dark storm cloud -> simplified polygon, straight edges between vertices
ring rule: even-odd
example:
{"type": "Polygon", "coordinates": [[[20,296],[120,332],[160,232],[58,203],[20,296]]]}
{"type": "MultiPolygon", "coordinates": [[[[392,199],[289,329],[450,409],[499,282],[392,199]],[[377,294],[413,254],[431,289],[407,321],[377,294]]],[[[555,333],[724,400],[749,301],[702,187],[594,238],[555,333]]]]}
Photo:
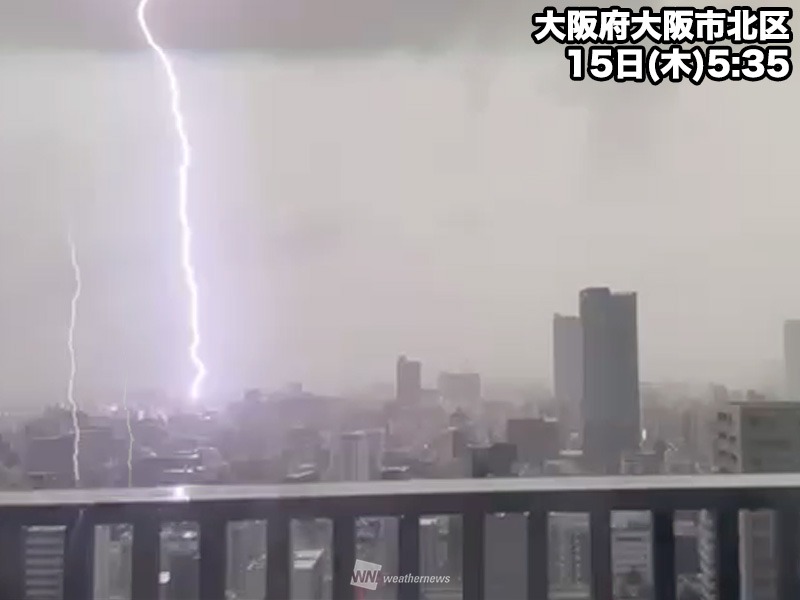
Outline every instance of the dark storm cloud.
{"type": "MultiPolygon", "coordinates": [[[[399,49],[421,52],[431,52],[451,44],[466,33],[484,43],[492,39],[525,39],[529,35],[531,4],[519,0],[423,0],[189,0],[151,0],[148,16],[154,30],[171,48],[205,51],[265,51],[278,54],[365,53],[399,49]]],[[[142,42],[135,18],[137,0],[0,0],[0,47],[20,49],[47,48],[107,51],[126,51],[142,48],[142,42]]]]}

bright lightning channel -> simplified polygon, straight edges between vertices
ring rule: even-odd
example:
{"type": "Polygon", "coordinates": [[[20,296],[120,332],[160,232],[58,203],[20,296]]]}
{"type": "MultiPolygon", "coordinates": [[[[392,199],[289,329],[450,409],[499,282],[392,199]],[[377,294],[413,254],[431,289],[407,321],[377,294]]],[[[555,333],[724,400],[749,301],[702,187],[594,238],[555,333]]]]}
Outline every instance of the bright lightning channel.
{"type": "Polygon", "coordinates": [[[129,439],[128,442],[127,465],[128,479],[128,487],[132,487],[132,465],[134,442],[134,437],[132,429],[130,409],[128,403],[128,387],[127,378],[126,378],[123,389],[123,393],[122,402],[125,413],[126,422],[129,439]]]}
{"type": "Polygon", "coordinates": [[[188,177],[191,164],[191,147],[186,129],[184,116],[182,111],[180,85],[172,62],[166,51],[155,39],[147,23],[146,13],[150,0],[140,0],[137,15],[140,28],[150,48],[157,55],[168,81],[171,95],[171,110],[177,135],[179,139],[182,157],[178,172],[179,185],[178,194],[178,214],[181,230],[181,263],[185,281],[189,295],[189,323],[191,331],[191,339],[189,354],[195,373],[190,389],[190,396],[194,401],[200,397],[202,384],[207,374],[206,368],[199,354],[200,342],[198,293],[195,270],[192,259],[192,233],[188,215],[188,177]]]}
{"type": "Polygon", "coordinates": [[[78,313],[78,306],[82,290],[82,284],[81,271],[78,259],[76,245],[70,228],[68,235],[68,240],[70,251],[70,257],[74,280],[74,290],[71,302],[71,308],[67,343],[70,360],[70,371],[67,390],[67,398],[70,405],[74,432],[73,453],[73,473],[76,487],[80,481],[80,473],[79,458],[81,435],[78,412],[79,408],[75,398],[75,383],[77,371],[77,365],[74,339],[78,313]]]}

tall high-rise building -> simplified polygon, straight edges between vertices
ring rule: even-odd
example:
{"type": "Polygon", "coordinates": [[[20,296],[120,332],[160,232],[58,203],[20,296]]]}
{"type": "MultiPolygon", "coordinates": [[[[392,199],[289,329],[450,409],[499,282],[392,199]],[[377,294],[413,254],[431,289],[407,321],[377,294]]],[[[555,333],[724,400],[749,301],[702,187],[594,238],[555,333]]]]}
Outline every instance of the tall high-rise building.
{"type": "Polygon", "coordinates": [[[420,401],[422,395],[421,372],[421,362],[408,360],[405,356],[399,356],[396,367],[396,392],[397,400],[406,403],[415,403],[420,401]]]}
{"type": "Polygon", "coordinates": [[[638,449],[641,438],[638,361],[637,298],[635,293],[613,293],[607,288],[589,288],[580,292],[580,315],[583,332],[583,394],[582,401],[584,429],[584,454],[593,460],[596,468],[606,472],[618,472],[621,454],[638,449]]]}
{"type": "Polygon", "coordinates": [[[786,389],[787,399],[791,401],[800,402],[800,320],[787,320],[784,325],[784,354],[786,378],[786,389]]]}
{"type": "Polygon", "coordinates": [[[582,434],[583,362],[583,331],[580,317],[574,316],[564,316],[556,314],[553,319],[553,369],[554,393],[558,408],[558,415],[562,438],[562,443],[567,441],[572,433],[582,434]]]}

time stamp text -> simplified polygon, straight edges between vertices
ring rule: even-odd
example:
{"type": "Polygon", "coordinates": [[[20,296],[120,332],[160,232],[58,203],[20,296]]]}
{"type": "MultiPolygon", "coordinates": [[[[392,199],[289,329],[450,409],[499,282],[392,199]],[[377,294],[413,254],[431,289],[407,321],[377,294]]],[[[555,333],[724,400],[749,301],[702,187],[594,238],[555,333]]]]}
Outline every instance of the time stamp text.
{"type": "Polygon", "coordinates": [[[660,10],[645,8],[634,10],[611,6],[607,8],[594,7],[568,8],[562,11],[549,7],[532,17],[534,43],[541,44],[549,41],[565,46],[564,55],[568,62],[570,79],[577,81],[588,79],[603,82],[648,82],[653,85],[686,81],[698,85],[705,81],[786,81],[793,72],[791,45],[793,34],[790,24],[793,9],[786,7],[753,8],[749,7],[717,8],[665,7],[660,10]]]}

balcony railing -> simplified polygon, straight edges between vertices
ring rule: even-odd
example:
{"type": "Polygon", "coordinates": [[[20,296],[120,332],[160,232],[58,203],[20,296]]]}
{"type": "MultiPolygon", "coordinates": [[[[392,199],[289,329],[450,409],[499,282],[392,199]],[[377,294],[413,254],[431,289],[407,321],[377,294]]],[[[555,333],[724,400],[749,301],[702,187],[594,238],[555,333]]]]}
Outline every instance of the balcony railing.
{"type": "MultiPolygon", "coordinates": [[[[611,511],[651,511],[654,600],[676,599],[674,513],[678,510],[713,510],[716,533],[717,597],[726,600],[740,597],[738,510],[770,509],[777,511],[778,582],[780,598],[800,598],[798,571],[798,509],[800,505],[800,474],[782,475],[740,475],[531,479],[419,480],[396,482],[312,484],[273,486],[227,486],[116,490],[77,490],[0,493],[0,598],[24,598],[23,527],[39,525],[65,526],[63,597],[70,600],[87,600],[93,596],[93,539],[96,525],[126,523],[133,527],[132,558],[132,599],[153,600],[159,597],[161,523],[193,521],[199,523],[199,586],[201,600],[222,600],[226,596],[227,522],[266,519],[266,600],[291,599],[291,519],[328,518],[333,522],[332,597],[336,600],[353,599],[355,589],[350,584],[356,553],[356,518],[363,516],[398,516],[398,574],[420,574],[419,525],[421,515],[460,514],[463,520],[462,565],[464,599],[475,600],[485,597],[484,540],[486,515],[497,513],[523,513],[527,515],[527,597],[536,600],[548,599],[548,513],[553,512],[588,512],[590,520],[591,592],[595,600],[612,600],[611,511]]],[[[420,584],[400,583],[397,593],[400,600],[420,597],[420,584]]]]}

